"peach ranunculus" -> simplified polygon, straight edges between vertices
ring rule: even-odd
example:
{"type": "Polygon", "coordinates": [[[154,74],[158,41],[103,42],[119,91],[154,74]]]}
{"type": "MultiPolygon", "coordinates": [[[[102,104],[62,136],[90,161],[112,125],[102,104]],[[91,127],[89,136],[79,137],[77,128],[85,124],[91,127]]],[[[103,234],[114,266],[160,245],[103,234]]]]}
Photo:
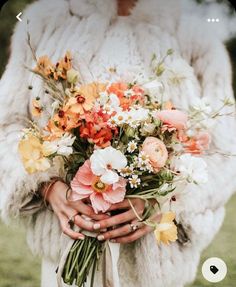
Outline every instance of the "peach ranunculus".
{"type": "Polygon", "coordinates": [[[118,181],[112,184],[106,184],[101,181],[101,177],[96,175],[92,172],[90,160],[88,160],[80,167],[71,183],[72,192],[70,196],[70,199],[75,201],[78,200],[89,198],[91,202],[93,208],[96,213],[102,211],[103,213],[107,211],[111,206],[113,204],[123,201],[126,193],[126,180],[120,176],[118,181]]]}
{"type": "Polygon", "coordinates": [[[20,155],[24,166],[27,172],[30,174],[40,171],[45,171],[50,168],[50,163],[49,159],[45,156],[44,149],[43,145],[38,137],[32,134],[28,134],[19,142],[18,149],[20,155]]]}
{"type": "Polygon", "coordinates": [[[168,158],[168,152],[165,145],[160,139],[153,137],[147,137],[144,141],[142,146],[142,150],[149,158],[150,163],[154,171],[155,172],[159,172],[162,167],[164,167],[165,164],[168,158]]]}
{"type": "Polygon", "coordinates": [[[177,234],[177,228],[175,224],[174,225],[175,214],[172,212],[168,212],[163,214],[161,220],[159,224],[158,223],[154,232],[157,242],[159,243],[161,242],[165,244],[169,244],[169,242],[174,242],[178,239],[177,234]]]}
{"type": "Polygon", "coordinates": [[[209,149],[209,147],[211,140],[210,134],[206,132],[199,132],[198,134],[193,137],[192,137],[183,143],[185,151],[192,154],[201,154],[205,151],[209,149]]]}
{"type": "Polygon", "coordinates": [[[184,113],[184,112],[177,110],[163,110],[156,112],[155,115],[158,118],[163,122],[166,127],[166,129],[170,131],[173,130],[181,130],[186,129],[187,125],[187,121],[188,119],[187,114],[184,113]]]}
{"type": "Polygon", "coordinates": [[[74,93],[74,97],[73,95],[67,102],[65,107],[66,111],[70,111],[72,113],[82,115],[86,112],[91,110],[94,106],[94,101],[95,103],[96,98],[98,98],[100,92],[104,92],[106,88],[106,85],[97,83],[92,83],[80,86],[74,93]]]}

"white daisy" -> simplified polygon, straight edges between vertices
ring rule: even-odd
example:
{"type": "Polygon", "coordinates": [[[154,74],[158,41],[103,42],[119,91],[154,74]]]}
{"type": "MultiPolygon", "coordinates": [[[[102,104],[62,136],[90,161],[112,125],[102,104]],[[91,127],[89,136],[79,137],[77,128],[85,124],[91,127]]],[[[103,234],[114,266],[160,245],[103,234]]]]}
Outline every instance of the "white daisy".
{"type": "Polygon", "coordinates": [[[130,142],[129,141],[127,150],[129,153],[133,153],[137,148],[137,144],[134,140],[130,142]]]}
{"type": "Polygon", "coordinates": [[[141,181],[139,177],[137,176],[139,175],[131,175],[133,176],[128,179],[128,180],[131,187],[132,188],[137,188],[141,183],[141,181]]]}

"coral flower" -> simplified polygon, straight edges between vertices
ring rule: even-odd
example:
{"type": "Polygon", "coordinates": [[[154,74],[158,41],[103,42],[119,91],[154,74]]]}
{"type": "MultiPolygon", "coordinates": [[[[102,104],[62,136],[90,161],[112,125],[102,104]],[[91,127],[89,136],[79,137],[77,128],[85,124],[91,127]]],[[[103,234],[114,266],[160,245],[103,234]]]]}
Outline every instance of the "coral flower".
{"type": "Polygon", "coordinates": [[[175,129],[177,130],[181,130],[186,129],[187,123],[187,119],[188,119],[187,115],[183,112],[178,110],[163,110],[156,112],[155,116],[161,120],[167,128],[169,130],[175,129]]]}
{"type": "Polygon", "coordinates": [[[89,198],[91,202],[93,208],[96,213],[101,212],[99,211],[106,212],[110,208],[112,204],[120,202],[124,199],[126,191],[126,180],[120,176],[116,183],[110,185],[104,183],[101,179],[101,177],[97,176],[92,172],[90,160],[88,160],[80,167],[71,183],[72,192],[71,197],[72,200],[79,200],[89,198]]]}
{"type": "Polygon", "coordinates": [[[109,126],[107,122],[110,118],[109,114],[103,113],[101,110],[97,112],[95,111],[90,112],[92,113],[86,113],[84,116],[84,120],[81,125],[79,129],[80,129],[80,137],[88,139],[89,142],[93,143],[97,146],[101,147],[105,147],[109,146],[114,134],[118,133],[117,132],[117,128],[115,127],[113,128],[109,126]]]}
{"type": "Polygon", "coordinates": [[[36,135],[29,134],[19,142],[18,149],[19,153],[20,153],[23,164],[27,172],[31,174],[40,171],[45,171],[50,168],[50,161],[45,157],[44,150],[42,143],[41,144],[40,139],[35,136],[36,135]]]}
{"type": "Polygon", "coordinates": [[[205,132],[199,132],[197,135],[184,142],[184,148],[186,152],[193,154],[201,154],[205,151],[209,149],[209,147],[211,140],[209,133],[205,132]]]}
{"type": "Polygon", "coordinates": [[[165,244],[169,244],[169,242],[174,242],[178,239],[177,234],[177,228],[173,221],[174,221],[175,217],[175,214],[172,212],[168,212],[163,214],[161,220],[159,224],[158,223],[154,232],[157,242],[159,243],[161,242],[165,244]]]}
{"type": "Polygon", "coordinates": [[[143,143],[142,150],[149,158],[150,163],[154,170],[154,172],[159,172],[162,167],[164,167],[165,164],[168,158],[168,152],[164,143],[160,140],[154,137],[147,137],[144,141],[143,143]]]}
{"type": "Polygon", "coordinates": [[[85,112],[89,111],[94,107],[94,103],[97,97],[98,98],[99,97],[99,93],[104,91],[106,86],[103,84],[93,83],[89,83],[91,84],[84,85],[75,91],[74,96],[69,99],[65,107],[67,111],[68,110],[72,113],[83,115],[85,112]]]}

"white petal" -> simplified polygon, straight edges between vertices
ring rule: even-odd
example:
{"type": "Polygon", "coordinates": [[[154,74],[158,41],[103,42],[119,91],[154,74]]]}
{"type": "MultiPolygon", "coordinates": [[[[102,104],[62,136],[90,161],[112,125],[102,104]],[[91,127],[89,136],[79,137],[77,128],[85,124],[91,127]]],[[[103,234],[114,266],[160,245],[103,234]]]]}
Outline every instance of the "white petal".
{"type": "Polygon", "coordinates": [[[106,184],[113,184],[119,181],[119,177],[117,173],[111,170],[109,170],[101,176],[101,181],[106,184]]]}
{"type": "Polygon", "coordinates": [[[90,158],[92,172],[96,175],[100,176],[104,174],[106,172],[106,168],[107,164],[103,155],[102,150],[96,150],[92,155],[90,158]]]}

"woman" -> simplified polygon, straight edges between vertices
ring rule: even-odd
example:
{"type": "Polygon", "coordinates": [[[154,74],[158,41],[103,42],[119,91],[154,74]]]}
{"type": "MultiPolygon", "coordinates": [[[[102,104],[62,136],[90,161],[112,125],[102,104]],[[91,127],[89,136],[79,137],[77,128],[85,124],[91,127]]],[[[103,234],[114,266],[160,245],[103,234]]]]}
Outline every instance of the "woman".
{"type": "MultiPolygon", "coordinates": [[[[86,203],[79,201],[73,203],[67,202],[65,194],[68,187],[57,178],[64,175],[59,169],[30,176],[24,171],[17,152],[17,144],[21,129],[25,127],[27,118],[33,119],[29,107],[32,99],[39,95],[47,102],[41,81],[31,75],[27,68],[35,66],[27,40],[29,34],[31,44],[38,56],[47,55],[56,61],[69,49],[73,55],[79,54],[80,62],[87,66],[94,78],[100,80],[125,79],[139,73],[147,77],[151,74],[150,63],[154,54],[158,57],[163,57],[168,49],[173,49],[174,53],[167,63],[175,71],[178,81],[170,87],[166,85],[164,98],[173,100],[175,105],[185,108],[190,104],[200,99],[209,101],[213,107],[218,105],[221,99],[225,97],[232,99],[231,72],[229,60],[224,46],[214,33],[209,33],[207,26],[198,17],[184,15],[179,0],[131,0],[127,1],[107,0],[49,0],[40,0],[30,6],[24,13],[23,22],[18,23],[12,42],[12,54],[0,84],[1,160],[1,201],[2,217],[7,221],[17,218],[24,222],[27,228],[29,245],[34,253],[42,255],[42,287],[57,287],[55,270],[69,238],[83,238],[83,234],[70,229],[68,220],[78,213],[74,218],[76,225],[83,229],[98,232],[98,240],[111,239],[115,242],[122,243],[119,262],[119,275],[122,287],[141,286],[180,287],[194,280],[201,252],[211,241],[221,226],[224,215],[224,205],[234,190],[236,184],[232,181],[236,164],[232,158],[226,158],[217,153],[207,159],[209,168],[209,182],[203,186],[189,186],[187,191],[172,203],[172,208],[189,239],[187,244],[178,242],[169,246],[157,246],[150,227],[142,227],[132,233],[130,226],[135,216],[126,201],[116,206],[117,209],[124,208],[129,210],[116,216],[96,215],[86,203]],[[103,230],[115,225],[116,229],[109,233],[103,230]],[[45,207],[44,200],[48,202],[54,212],[45,207]],[[93,221],[86,221],[83,215],[91,217],[93,221]],[[33,90],[27,89],[32,85],[33,90]]],[[[235,122],[233,116],[220,120],[212,130],[214,147],[231,153],[235,147],[235,122]]],[[[143,211],[144,205],[142,201],[136,199],[133,203],[138,210],[143,211]]],[[[100,269],[96,281],[96,287],[102,286],[100,269]]]]}

